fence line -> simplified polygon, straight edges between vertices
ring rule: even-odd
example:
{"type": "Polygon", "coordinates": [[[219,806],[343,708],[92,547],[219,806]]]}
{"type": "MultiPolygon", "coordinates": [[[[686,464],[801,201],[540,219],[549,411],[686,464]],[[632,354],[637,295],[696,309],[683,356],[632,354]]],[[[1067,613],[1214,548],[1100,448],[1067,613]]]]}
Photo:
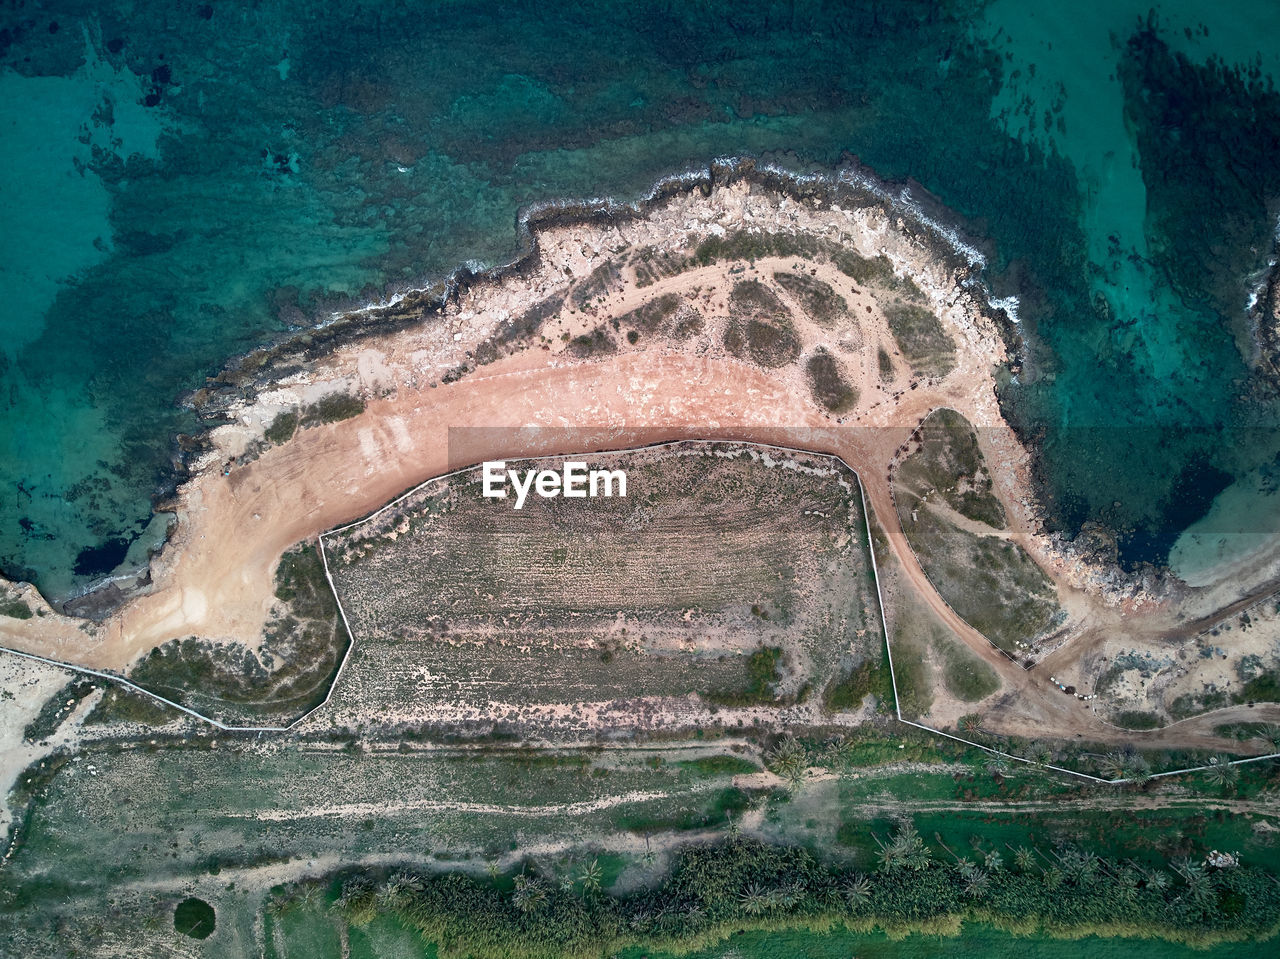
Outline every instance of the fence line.
{"type": "MultiPolygon", "coordinates": [[[[781,445],[748,441],[687,438],[622,449],[571,454],[551,454],[524,458],[533,461],[591,455],[632,453],[684,445],[721,443],[837,461],[855,477],[859,492],[894,697],[895,718],[902,723],[1014,761],[1075,776],[1098,784],[1117,785],[1142,781],[1136,777],[1109,779],[1030,759],[970,740],[902,717],[885,608],[864,486],[859,472],[839,455],[781,445]]],[[[239,726],[226,724],[144,688],[118,673],[97,670],[1,646],[0,651],[77,673],[112,681],[221,730],[229,732],[283,733],[291,731],[330,702],[355,646],[356,640],[328,566],[323,538],[363,525],[412,496],[430,484],[438,483],[476,469],[477,463],[426,480],[363,518],[316,535],[324,574],[332,592],[348,637],[348,643],[324,699],[285,726],[239,726]]],[[[1212,769],[1213,765],[1201,765],[1151,774],[1143,779],[1153,779],[1212,769]]],[[[1279,752],[1260,756],[1232,760],[1225,765],[1240,765],[1280,758],[1279,752]]]]}

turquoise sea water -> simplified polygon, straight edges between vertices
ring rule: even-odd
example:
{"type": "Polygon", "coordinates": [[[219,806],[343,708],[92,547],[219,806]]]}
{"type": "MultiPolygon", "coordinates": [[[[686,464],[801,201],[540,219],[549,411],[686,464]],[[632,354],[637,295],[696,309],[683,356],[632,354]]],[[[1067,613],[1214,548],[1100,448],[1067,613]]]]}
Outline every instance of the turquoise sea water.
{"type": "Polygon", "coordinates": [[[165,528],[151,518],[151,496],[173,477],[174,435],[198,425],[174,401],[233,355],[336,309],[443,273],[464,260],[500,263],[514,250],[516,210],[544,198],[642,194],[657,176],[726,155],[759,155],[796,170],[830,170],[854,155],[887,179],[911,179],[946,203],[992,251],[990,281],[999,293],[1018,293],[1034,355],[1003,396],[1011,416],[1045,445],[1041,473],[1056,524],[1070,532],[1093,520],[1119,530],[1125,560],[1163,560],[1179,534],[1227,490],[1203,543],[1183,542],[1176,556],[1191,566],[1222,546],[1220,532],[1255,523],[1275,488],[1274,396],[1251,375],[1245,301],[1272,248],[1280,186],[1280,101],[1273,89],[1280,11],[1265,2],[1152,4],[1120,0],[1057,6],[1025,3],[524,3],[136,3],[13,3],[0,10],[0,427],[0,569],[62,597],[145,555],[165,528]]]}

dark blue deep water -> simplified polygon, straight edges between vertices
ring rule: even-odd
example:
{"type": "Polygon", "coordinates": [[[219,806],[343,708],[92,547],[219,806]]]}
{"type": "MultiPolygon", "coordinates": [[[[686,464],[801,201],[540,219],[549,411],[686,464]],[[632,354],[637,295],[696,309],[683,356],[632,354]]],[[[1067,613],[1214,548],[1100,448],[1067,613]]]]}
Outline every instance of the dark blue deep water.
{"type": "MultiPolygon", "coordinates": [[[[1202,3],[1090,2],[1080,4],[867,2],[481,3],[23,2],[0,5],[0,570],[66,596],[121,564],[140,563],[164,529],[150,518],[151,496],[171,478],[176,434],[197,426],[174,402],[230,357],[338,306],[444,273],[463,260],[499,263],[512,253],[520,205],[549,198],[641,194],[657,176],[724,155],[760,155],[798,171],[832,169],[855,156],[887,179],[916,181],[991,249],[989,281],[999,294],[1018,294],[1032,355],[1003,396],[1010,415],[1045,451],[1040,470],[1054,524],[1071,534],[1090,521],[1118,531],[1124,561],[1165,560],[1183,530],[1217,504],[1202,531],[1249,533],[1271,505],[1277,476],[1274,391],[1256,374],[1245,304],[1272,255],[1280,196],[1280,97],[1273,88],[1280,14],[1271,2],[1202,3]]],[[[1174,560],[1192,569],[1227,540],[1179,541],[1174,560]]]]}

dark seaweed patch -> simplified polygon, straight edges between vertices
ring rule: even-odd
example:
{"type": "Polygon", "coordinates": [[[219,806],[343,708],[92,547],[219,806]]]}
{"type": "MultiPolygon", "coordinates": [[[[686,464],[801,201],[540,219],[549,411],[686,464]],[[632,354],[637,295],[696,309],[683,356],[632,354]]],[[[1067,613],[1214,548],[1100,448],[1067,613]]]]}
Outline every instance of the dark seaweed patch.
{"type": "Polygon", "coordinates": [[[96,576],[105,575],[116,569],[124,560],[132,540],[122,538],[113,538],[96,546],[84,547],[77,556],[74,567],[75,574],[81,576],[96,576]]]}

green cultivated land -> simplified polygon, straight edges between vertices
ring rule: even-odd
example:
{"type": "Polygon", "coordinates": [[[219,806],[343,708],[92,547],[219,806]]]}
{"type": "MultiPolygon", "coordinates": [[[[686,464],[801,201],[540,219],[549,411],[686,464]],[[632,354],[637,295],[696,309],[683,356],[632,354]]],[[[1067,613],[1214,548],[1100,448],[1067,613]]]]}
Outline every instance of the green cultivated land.
{"type": "MultiPolygon", "coordinates": [[[[626,749],[544,750],[498,747],[444,750],[373,741],[357,750],[310,736],[263,748],[251,737],[162,743],[148,750],[102,742],[57,774],[36,799],[0,881],[0,946],[10,954],[47,955],[56,924],[58,941],[97,955],[124,938],[95,939],[105,911],[136,940],[129,955],[174,954],[174,907],[192,895],[216,909],[216,927],[200,956],[266,955],[338,957],[343,936],[372,955],[423,955],[425,941],[439,941],[448,955],[560,955],[540,942],[580,946],[577,955],[601,955],[585,945],[606,929],[608,942],[662,942],[686,929],[705,941],[741,929],[849,925],[952,930],[959,915],[1013,929],[1045,926],[1213,940],[1227,930],[1269,930],[1280,917],[1272,880],[1257,882],[1251,869],[1277,869],[1276,810],[1264,797],[1278,787],[1276,766],[1244,767],[1240,781],[1224,789],[1191,777],[1106,794],[1029,769],[993,769],[982,752],[889,727],[789,741],[768,736],[626,749]],[[706,892],[695,892],[682,844],[724,837],[729,823],[742,823],[743,834],[795,849],[713,847],[698,854],[706,892]],[[472,876],[432,908],[410,888],[388,896],[387,879],[404,870],[425,880],[422,895],[434,896],[440,873],[472,876]],[[1200,874],[1183,868],[1214,848],[1240,853],[1242,871],[1200,874]],[[536,910],[521,912],[516,895],[521,873],[548,897],[536,910]],[[903,839],[903,822],[911,822],[919,843],[903,842],[909,866],[886,858],[885,847],[903,839]],[[778,771],[780,779],[736,787],[733,779],[763,766],[778,771]],[[664,896],[676,896],[670,925],[653,926],[664,896]],[[371,865],[333,878],[326,863],[357,861],[371,865]],[[280,885],[276,875],[318,876],[319,882],[280,885]],[[849,899],[860,875],[869,883],[869,899],[849,899]],[[706,917],[676,922],[696,899],[706,917]]],[[[835,929],[835,942],[884,942],[835,929]]]]}

